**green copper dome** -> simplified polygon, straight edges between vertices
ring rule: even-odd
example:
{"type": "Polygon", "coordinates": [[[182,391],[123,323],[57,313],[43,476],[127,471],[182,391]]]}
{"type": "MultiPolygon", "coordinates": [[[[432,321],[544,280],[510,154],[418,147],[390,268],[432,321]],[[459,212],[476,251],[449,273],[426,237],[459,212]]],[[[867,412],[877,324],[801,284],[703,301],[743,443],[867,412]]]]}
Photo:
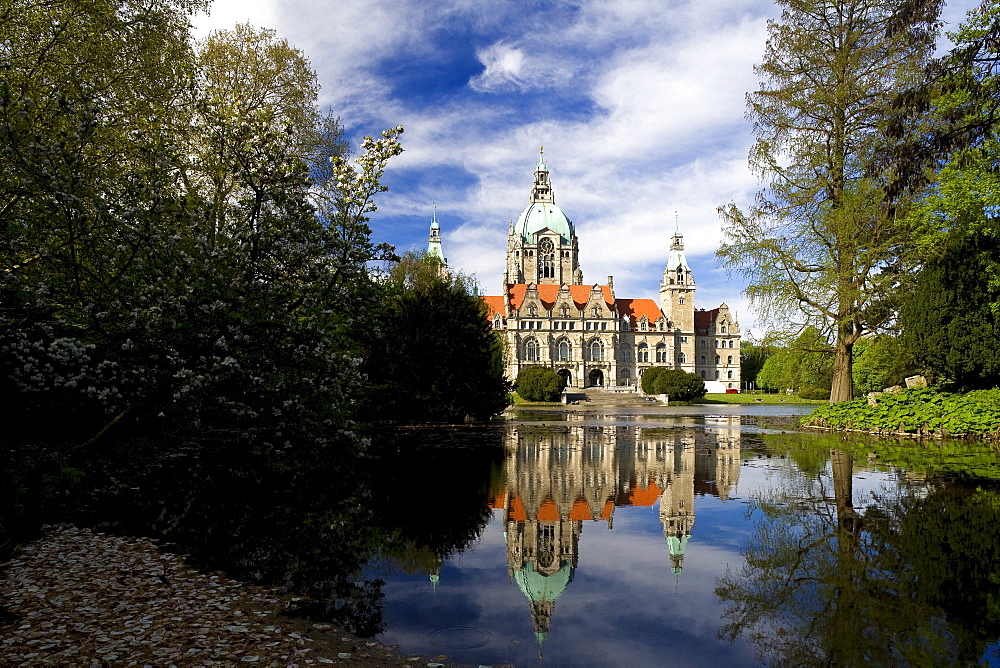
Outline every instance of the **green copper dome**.
{"type": "Polygon", "coordinates": [[[575,229],[573,224],[559,206],[550,202],[533,202],[520,215],[514,227],[515,234],[520,234],[525,243],[535,243],[534,234],[547,228],[559,234],[562,238],[562,243],[569,244],[575,235],[575,229]]]}
{"type": "Polygon", "coordinates": [[[524,567],[514,572],[514,579],[526,597],[533,602],[546,601],[554,602],[565,590],[573,577],[573,570],[571,564],[567,561],[562,562],[558,571],[548,576],[536,572],[534,563],[529,561],[524,567]]]}

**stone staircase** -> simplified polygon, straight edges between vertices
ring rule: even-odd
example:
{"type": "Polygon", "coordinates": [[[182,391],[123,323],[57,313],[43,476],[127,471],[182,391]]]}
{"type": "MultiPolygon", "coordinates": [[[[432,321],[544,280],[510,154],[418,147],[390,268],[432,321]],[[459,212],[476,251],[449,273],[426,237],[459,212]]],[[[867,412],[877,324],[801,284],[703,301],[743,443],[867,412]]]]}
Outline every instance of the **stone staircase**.
{"type": "Polygon", "coordinates": [[[626,406],[655,405],[651,402],[647,402],[645,397],[633,392],[618,392],[605,388],[596,387],[582,388],[567,388],[568,402],[577,402],[582,406],[626,406]]]}

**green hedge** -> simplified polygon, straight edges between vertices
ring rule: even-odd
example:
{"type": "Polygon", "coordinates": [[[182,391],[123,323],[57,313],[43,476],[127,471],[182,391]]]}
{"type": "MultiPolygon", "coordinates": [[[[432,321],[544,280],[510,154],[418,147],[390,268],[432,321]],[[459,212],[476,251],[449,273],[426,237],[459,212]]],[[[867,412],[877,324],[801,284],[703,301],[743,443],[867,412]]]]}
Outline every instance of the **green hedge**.
{"type": "Polygon", "coordinates": [[[526,401],[538,401],[551,402],[558,401],[564,386],[564,378],[551,369],[540,366],[532,366],[521,370],[518,374],[515,385],[515,389],[518,395],[526,401]]]}
{"type": "Polygon", "coordinates": [[[645,370],[642,376],[641,385],[643,392],[649,395],[667,394],[671,401],[689,401],[703,397],[706,393],[705,383],[697,374],[660,367],[652,367],[645,370]]]}
{"type": "Polygon", "coordinates": [[[879,395],[874,405],[870,405],[865,397],[817,408],[803,422],[803,426],[809,426],[893,433],[899,432],[932,434],[938,436],[963,436],[1000,437],[1000,389],[983,390],[962,394],[952,394],[928,388],[914,388],[897,393],[879,395]]]}

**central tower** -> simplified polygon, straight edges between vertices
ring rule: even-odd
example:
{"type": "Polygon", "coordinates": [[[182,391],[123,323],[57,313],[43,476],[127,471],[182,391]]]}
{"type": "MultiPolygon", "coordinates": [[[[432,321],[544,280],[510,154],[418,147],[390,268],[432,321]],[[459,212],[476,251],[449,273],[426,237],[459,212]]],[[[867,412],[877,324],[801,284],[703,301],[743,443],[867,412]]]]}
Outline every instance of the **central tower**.
{"type": "Polygon", "coordinates": [[[578,259],[578,241],[573,224],[562,210],[556,204],[541,146],[528,206],[520,215],[516,223],[512,221],[509,230],[505,284],[529,283],[540,284],[582,284],[583,278],[578,259]]]}

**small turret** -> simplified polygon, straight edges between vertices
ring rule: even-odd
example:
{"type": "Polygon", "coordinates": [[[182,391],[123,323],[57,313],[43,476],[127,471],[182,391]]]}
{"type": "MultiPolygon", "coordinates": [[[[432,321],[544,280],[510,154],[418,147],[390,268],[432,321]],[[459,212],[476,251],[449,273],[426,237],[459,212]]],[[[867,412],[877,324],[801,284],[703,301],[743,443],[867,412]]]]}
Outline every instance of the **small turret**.
{"type": "Polygon", "coordinates": [[[433,209],[433,213],[429,233],[428,243],[426,253],[428,257],[433,257],[440,261],[445,269],[447,266],[447,258],[444,256],[440,233],[440,226],[436,218],[436,203],[433,209]]]}

